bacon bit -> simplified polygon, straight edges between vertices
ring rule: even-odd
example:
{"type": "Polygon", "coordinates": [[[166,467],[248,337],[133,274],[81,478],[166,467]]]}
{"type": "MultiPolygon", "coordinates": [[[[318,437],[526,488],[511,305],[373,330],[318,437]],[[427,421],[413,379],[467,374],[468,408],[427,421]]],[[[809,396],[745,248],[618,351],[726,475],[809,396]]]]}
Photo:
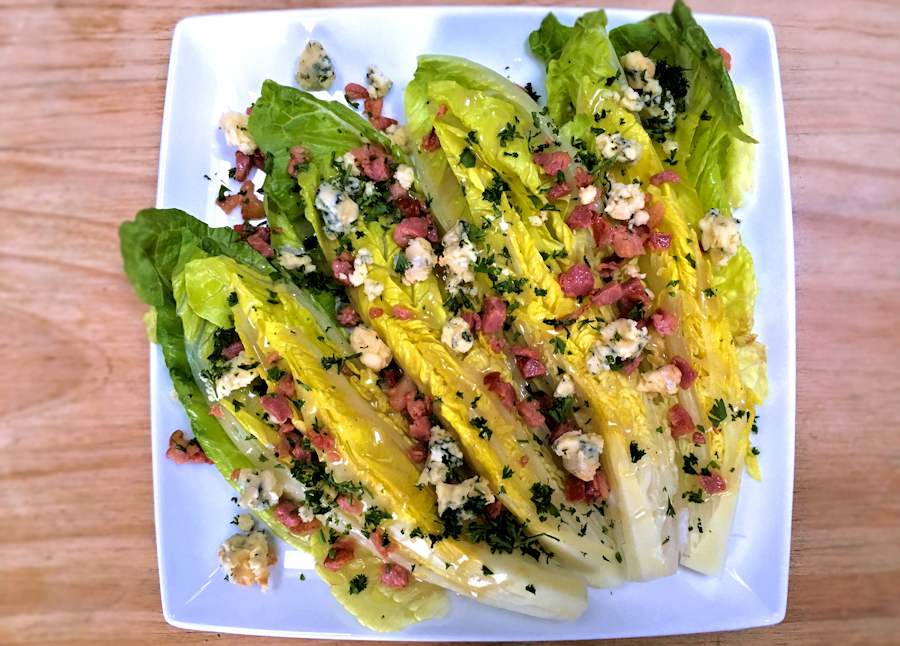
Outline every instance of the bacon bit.
{"type": "Polygon", "coordinates": [[[295,445],[291,450],[291,455],[296,459],[301,462],[308,463],[312,462],[313,453],[299,445],[295,445]]]}
{"type": "Polygon", "coordinates": [[[234,469],[229,476],[230,480],[237,480],[237,477],[238,479],[240,473],[240,469],[234,469]]]}
{"type": "Polygon", "coordinates": [[[693,420],[685,408],[678,403],[669,409],[667,416],[670,427],[672,437],[676,439],[685,435],[692,434],[696,428],[693,420]]]}
{"type": "Polygon", "coordinates": [[[634,373],[637,369],[642,359],[642,355],[638,354],[627,362],[622,366],[621,371],[624,375],[629,376],[634,373]]]}
{"type": "Polygon", "coordinates": [[[540,410],[540,403],[536,400],[521,400],[516,405],[516,409],[527,425],[532,428],[536,428],[544,425],[545,419],[540,410]]]}
{"type": "Polygon", "coordinates": [[[223,417],[224,411],[221,406],[222,405],[217,404],[213,404],[209,409],[209,414],[214,417],[219,418],[223,417]]]}
{"type": "Polygon", "coordinates": [[[276,390],[278,394],[288,399],[293,399],[296,394],[296,390],[294,381],[291,375],[287,374],[278,382],[276,390]]]}
{"type": "Polygon", "coordinates": [[[342,537],[332,544],[326,557],[323,562],[324,567],[332,571],[338,571],[341,569],[354,558],[354,550],[355,544],[354,540],[349,537],[342,537]]]}
{"type": "Polygon", "coordinates": [[[571,194],[572,190],[568,184],[564,183],[558,183],[551,187],[546,194],[548,199],[552,201],[560,199],[571,194]]]}
{"type": "Polygon", "coordinates": [[[344,327],[354,327],[360,324],[360,317],[352,305],[346,304],[337,312],[337,321],[344,327]]]}
{"type": "Polygon", "coordinates": [[[574,265],[564,272],[558,277],[558,281],[564,294],[569,298],[573,298],[585,296],[593,290],[594,286],[594,277],[589,267],[584,262],[574,265]]]}
{"type": "Polygon", "coordinates": [[[365,96],[363,111],[370,121],[374,118],[378,118],[382,115],[384,98],[383,97],[373,98],[369,96],[365,96]]]}
{"type": "Polygon", "coordinates": [[[664,202],[659,201],[649,203],[646,209],[649,217],[647,224],[651,229],[655,229],[663,221],[666,211],[664,202]]]}
{"type": "Polygon", "coordinates": [[[435,118],[441,118],[446,115],[448,111],[448,107],[445,103],[441,103],[436,111],[435,118]]]}
{"type": "Polygon", "coordinates": [[[426,396],[421,398],[416,398],[408,401],[406,407],[406,412],[413,420],[430,415],[432,407],[432,402],[431,398],[426,396]]]}
{"type": "Polygon", "coordinates": [[[382,116],[370,118],[370,123],[378,130],[383,131],[393,125],[395,125],[399,122],[396,119],[382,116]]]}
{"type": "Polygon", "coordinates": [[[354,256],[347,251],[344,251],[334,259],[331,264],[332,271],[334,276],[337,281],[345,285],[350,285],[349,275],[353,273],[354,256]]]}
{"type": "Polygon", "coordinates": [[[370,307],[368,313],[370,318],[375,319],[380,317],[384,314],[384,310],[382,308],[373,306],[374,307],[370,307]]]}
{"type": "Polygon", "coordinates": [[[387,558],[389,554],[396,546],[385,535],[381,528],[374,530],[370,536],[369,539],[377,553],[383,558],[387,558]]]}
{"type": "Polygon", "coordinates": [[[393,200],[394,204],[403,217],[408,219],[415,218],[426,218],[426,225],[424,237],[433,242],[437,241],[438,237],[436,227],[431,219],[427,217],[428,213],[426,205],[420,200],[412,197],[407,194],[398,197],[393,200]]]}
{"type": "Polygon", "coordinates": [[[431,435],[431,420],[426,416],[421,416],[412,420],[409,425],[409,430],[408,434],[414,439],[423,442],[429,442],[431,435]]]}
{"type": "Polygon", "coordinates": [[[287,168],[287,173],[295,178],[298,172],[298,167],[309,162],[310,158],[306,150],[299,146],[290,147],[290,159],[287,168]]]}
{"type": "Polygon", "coordinates": [[[320,451],[328,453],[334,450],[335,446],[334,438],[326,432],[321,432],[310,429],[307,433],[309,440],[313,447],[320,451]]]}
{"type": "Polygon", "coordinates": [[[402,248],[406,248],[412,239],[417,238],[425,238],[429,232],[429,228],[434,228],[434,224],[428,218],[422,217],[406,217],[397,224],[392,233],[392,237],[395,243],[402,248]]]}
{"type": "Polygon", "coordinates": [[[716,471],[711,471],[709,475],[699,475],[698,479],[702,488],[710,495],[722,492],[727,489],[727,484],[723,477],[716,471]]]}
{"type": "Polygon", "coordinates": [[[681,373],[681,379],[679,385],[682,390],[686,390],[689,389],[696,379],[698,374],[693,368],[688,360],[678,356],[672,356],[671,364],[678,368],[681,373]]]}
{"type": "Polygon", "coordinates": [[[403,320],[411,320],[414,316],[414,312],[413,312],[405,307],[398,305],[393,306],[391,311],[393,316],[398,319],[403,320]]]}
{"type": "Polygon", "coordinates": [[[422,138],[420,145],[421,150],[424,152],[434,152],[440,148],[440,142],[434,128],[432,128],[430,132],[422,138]]]}
{"type": "Polygon", "coordinates": [[[595,211],[588,205],[578,204],[572,211],[566,219],[566,223],[571,229],[576,230],[580,228],[590,228],[596,215],[595,211]]]}
{"type": "Polygon", "coordinates": [[[336,498],[337,504],[346,512],[352,514],[358,514],[362,512],[362,502],[349,496],[341,495],[336,498]]]}
{"type": "Polygon", "coordinates": [[[285,436],[280,436],[278,442],[274,449],[273,453],[276,458],[286,458],[291,455],[291,448],[285,436]]]}
{"type": "Polygon", "coordinates": [[[522,346],[514,346],[510,349],[514,356],[518,368],[520,372],[525,379],[529,379],[541,376],[546,375],[546,369],[541,360],[540,353],[533,348],[522,346]]]}
{"type": "Polygon", "coordinates": [[[488,344],[492,351],[496,353],[501,353],[505,348],[505,340],[501,337],[492,335],[488,337],[488,344]]]}
{"type": "Polygon", "coordinates": [[[597,470],[592,481],[585,483],[585,502],[592,503],[598,500],[604,500],[608,498],[610,490],[610,486],[607,478],[605,474],[602,470],[597,470]]]}
{"type": "Polygon", "coordinates": [[[296,535],[302,535],[309,534],[317,530],[321,525],[317,518],[307,522],[303,521],[297,513],[298,507],[293,503],[289,501],[282,501],[274,509],[275,514],[279,521],[292,533],[296,535]]]}
{"type": "Polygon", "coordinates": [[[613,225],[610,232],[610,238],[615,254],[622,258],[630,258],[639,256],[644,253],[644,247],[643,242],[639,234],[630,231],[623,226],[613,225]]]}
{"type": "Polygon", "coordinates": [[[169,445],[166,453],[166,457],[172,460],[177,464],[193,463],[202,464],[212,464],[212,460],[207,457],[203,450],[194,438],[186,438],[182,430],[176,430],[171,435],[169,439],[169,445]]]}
{"type": "Polygon", "coordinates": [[[393,410],[398,412],[403,411],[407,408],[409,401],[412,401],[417,393],[417,389],[415,385],[407,375],[403,375],[396,384],[386,389],[390,406],[393,410]]]}
{"type": "Polygon", "coordinates": [[[692,440],[695,445],[701,445],[705,444],[705,434],[699,431],[695,431],[692,436],[692,440]]]}
{"type": "Polygon", "coordinates": [[[244,349],[242,342],[239,340],[223,348],[221,353],[223,358],[228,360],[232,359],[241,353],[244,349]]]}
{"type": "Polygon", "coordinates": [[[577,427],[571,424],[565,422],[558,425],[550,434],[548,438],[548,441],[551,446],[563,435],[568,432],[579,431],[577,427]]]}
{"type": "Polygon", "coordinates": [[[387,155],[384,149],[377,145],[367,144],[350,151],[356,160],[365,176],[374,181],[387,181],[390,177],[390,172],[387,155]]]}
{"type": "Polygon", "coordinates": [[[417,443],[408,449],[407,454],[414,463],[420,464],[426,461],[428,454],[428,448],[426,444],[422,443],[417,443]]]}
{"type": "Polygon", "coordinates": [[[493,334],[501,331],[506,320],[507,312],[507,303],[497,296],[490,296],[484,299],[483,310],[480,317],[481,327],[482,331],[487,334],[493,334]]]}
{"type": "Polygon", "coordinates": [[[248,178],[249,174],[253,167],[253,158],[240,150],[235,150],[235,171],[233,177],[236,181],[244,182],[248,178]]]}
{"type": "Polygon", "coordinates": [[[648,250],[652,252],[661,251],[670,248],[672,239],[672,234],[664,233],[657,231],[651,231],[646,243],[648,250]]]}
{"type": "Polygon", "coordinates": [[[576,167],[574,177],[576,186],[579,188],[583,188],[588,186],[593,183],[593,176],[586,170],[582,166],[576,167]]]}
{"type": "Polygon", "coordinates": [[[533,154],[532,159],[534,163],[541,167],[545,174],[550,176],[554,176],[559,172],[565,170],[571,162],[571,157],[567,152],[561,151],[555,152],[542,152],[533,154]]]}
{"type": "Polygon", "coordinates": [[[729,51],[724,48],[720,47],[715,50],[719,53],[722,58],[726,71],[730,72],[732,65],[732,57],[729,51]]]}
{"type": "Polygon", "coordinates": [[[516,404],[516,398],[515,391],[512,385],[507,382],[501,377],[501,372],[493,371],[484,375],[483,381],[490,391],[494,392],[505,406],[510,409],[514,408],[516,404]]]}
{"type": "Polygon", "coordinates": [[[280,425],[278,430],[280,434],[285,435],[296,432],[296,429],[293,424],[291,420],[287,420],[280,425]]]}
{"type": "Polygon", "coordinates": [[[400,589],[404,588],[409,584],[410,578],[410,571],[394,563],[383,563],[379,579],[380,583],[386,587],[396,589],[400,589]]]}
{"type": "Polygon", "coordinates": [[[618,302],[624,295],[624,290],[621,284],[617,282],[612,282],[597,290],[591,295],[590,300],[591,304],[598,307],[609,305],[618,302]]]}
{"type": "Polygon", "coordinates": [[[568,475],[565,482],[565,497],[568,502],[577,502],[585,500],[585,482],[571,475],[568,475]]]}
{"type": "Polygon", "coordinates": [[[651,302],[650,297],[644,285],[639,278],[633,277],[622,284],[623,290],[623,297],[626,301],[625,308],[630,309],[638,302],[642,303],[646,308],[651,302]]]}
{"type": "Polygon", "coordinates": [[[599,214],[595,214],[591,223],[592,232],[595,244],[599,247],[605,246],[611,244],[612,234],[612,226],[599,214]]]}
{"type": "Polygon", "coordinates": [[[264,227],[260,227],[260,231],[246,238],[247,244],[262,255],[265,258],[270,259],[274,257],[274,252],[268,241],[263,236],[261,232],[264,227]]]}
{"type": "Polygon", "coordinates": [[[527,465],[529,461],[529,457],[526,455],[522,455],[519,460],[519,464],[523,467],[527,465]]]}
{"type": "Polygon", "coordinates": [[[481,329],[481,318],[479,314],[474,312],[468,311],[464,311],[459,314],[460,317],[464,319],[469,326],[470,330],[475,332],[481,329]]]}
{"type": "Polygon", "coordinates": [[[361,100],[369,98],[369,93],[366,87],[356,83],[351,83],[346,84],[344,91],[345,98],[348,102],[361,100]]]}
{"type": "Polygon", "coordinates": [[[501,500],[495,500],[494,502],[484,507],[484,515],[486,519],[490,520],[494,520],[499,517],[503,510],[503,506],[501,500]]]}
{"type": "Polygon", "coordinates": [[[265,395],[260,398],[260,403],[265,411],[267,412],[274,422],[280,424],[288,420],[291,416],[291,411],[289,403],[287,399],[280,395],[273,396],[265,395]]]}
{"type": "Polygon", "coordinates": [[[653,175],[650,179],[651,184],[658,187],[665,183],[680,183],[681,179],[679,173],[673,170],[666,170],[653,175]]]}
{"type": "Polygon", "coordinates": [[[278,352],[274,351],[270,351],[265,355],[264,360],[264,364],[269,367],[277,363],[281,360],[281,356],[278,352]]]}
{"type": "Polygon", "coordinates": [[[676,332],[678,323],[677,318],[674,314],[663,309],[657,309],[651,316],[651,323],[657,332],[663,336],[670,336],[676,332]]]}

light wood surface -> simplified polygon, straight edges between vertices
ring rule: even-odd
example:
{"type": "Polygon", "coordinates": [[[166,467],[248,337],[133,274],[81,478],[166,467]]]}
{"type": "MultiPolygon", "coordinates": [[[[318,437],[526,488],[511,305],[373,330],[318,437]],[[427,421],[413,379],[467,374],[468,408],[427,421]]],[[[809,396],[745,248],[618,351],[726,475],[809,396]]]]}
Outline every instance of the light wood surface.
{"type": "MultiPolygon", "coordinates": [[[[0,13],[0,277],[0,643],[250,643],[251,639],[181,631],[166,625],[161,615],[155,553],[150,465],[147,354],[140,306],[121,273],[116,231],[118,223],[154,201],[159,137],[171,33],[177,19],[191,14],[286,7],[265,1],[78,1],[1,0],[0,13]]],[[[781,60],[792,175],[797,266],[798,318],[798,416],[792,562],[787,618],[781,626],[744,632],[657,640],[666,644],[899,643],[900,631],[900,162],[900,4],[896,0],[724,3],[696,0],[695,11],[761,15],[775,23],[781,60]]],[[[612,5],[666,9],[668,3],[614,1],[612,5]]]]}

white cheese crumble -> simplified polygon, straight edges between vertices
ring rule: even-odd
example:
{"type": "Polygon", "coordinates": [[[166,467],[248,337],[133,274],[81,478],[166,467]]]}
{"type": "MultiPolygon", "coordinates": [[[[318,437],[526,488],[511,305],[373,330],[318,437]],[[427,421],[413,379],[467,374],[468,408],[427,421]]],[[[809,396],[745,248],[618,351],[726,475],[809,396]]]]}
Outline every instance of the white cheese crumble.
{"type": "Polygon", "coordinates": [[[373,257],[370,251],[365,248],[360,248],[357,253],[354,259],[354,270],[348,277],[352,286],[360,286],[364,284],[368,275],[368,267],[373,261],[373,257]]]}
{"type": "Polygon", "coordinates": [[[235,534],[222,543],[218,550],[218,558],[230,582],[235,584],[244,586],[258,584],[264,589],[268,588],[269,572],[269,567],[277,562],[277,554],[271,550],[265,532],[254,531],[248,534],[235,534]]]}
{"type": "Polygon", "coordinates": [[[584,433],[578,430],[563,433],[553,444],[553,451],[562,458],[563,468],[576,477],[584,481],[591,481],[600,465],[600,457],[603,447],[603,440],[599,435],[591,433],[584,433]]]}
{"type": "Polygon", "coordinates": [[[243,153],[250,155],[257,149],[257,145],[248,130],[248,115],[238,112],[230,111],[222,114],[219,123],[219,128],[223,131],[226,142],[228,145],[237,147],[243,153]]]}
{"type": "Polygon", "coordinates": [[[601,328],[600,333],[602,341],[598,341],[592,349],[586,361],[586,367],[590,373],[597,374],[606,370],[614,363],[627,361],[638,355],[650,340],[646,329],[638,327],[635,321],[630,319],[620,318],[601,328]]]}
{"type": "Polygon", "coordinates": [[[529,216],[529,222],[531,225],[536,227],[541,226],[548,220],[549,215],[547,211],[541,210],[537,214],[529,216]]]}
{"type": "Polygon", "coordinates": [[[366,77],[368,84],[368,91],[371,98],[376,99],[384,96],[389,92],[393,85],[392,80],[388,77],[376,66],[370,64],[367,71],[366,77]]]}
{"type": "Polygon", "coordinates": [[[238,474],[237,481],[239,492],[238,504],[242,507],[257,510],[269,508],[277,504],[283,492],[283,486],[272,469],[255,470],[251,469],[241,469],[238,474]]]}
{"type": "Polygon", "coordinates": [[[597,187],[593,185],[589,185],[579,189],[579,200],[582,205],[590,205],[596,200],[598,192],[597,187]]]}
{"type": "Polygon", "coordinates": [[[412,187],[415,178],[414,174],[414,170],[411,166],[404,164],[399,164],[395,172],[394,177],[399,184],[405,189],[408,190],[412,187]]]}
{"type": "Polygon", "coordinates": [[[629,227],[639,226],[645,224],[649,221],[649,213],[644,209],[645,205],[644,193],[640,185],[633,183],[625,184],[611,180],[611,187],[607,198],[607,202],[604,211],[614,219],[628,222],[629,227]]]}
{"type": "Polygon", "coordinates": [[[411,240],[405,250],[404,253],[410,265],[404,272],[403,281],[405,284],[409,285],[426,280],[431,272],[436,263],[437,259],[433,251],[431,244],[424,238],[418,237],[411,240]]]}
{"type": "Polygon", "coordinates": [[[471,266],[477,259],[477,252],[467,237],[467,230],[463,222],[459,221],[450,229],[445,234],[442,239],[444,250],[439,262],[441,266],[447,268],[446,285],[451,294],[457,293],[463,285],[473,283],[475,278],[471,266]]]}
{"type": "Polygon", "coordinates": [[[254,369],[257,364],[249,355],[242,351],[235,357],[227,361],[225,371],[215,382],[214,387],[216,400],[220,400],[228,395],[235,390],[247,386],[256,378],[257,374],[254,369]]]}
{"type": "Polygon", "coordinates": [[[700,242],[705,251],[711,252],[718,265],[725,265],[736,254],[741,243],[741,239],[738,221],[729,216],[723,215],[716,209],[712,209],[698,222],[701,233],[700,242]]]}
{"type": "Polygon", "coordinates": [[[352,330],[350,337],[350,342],[354,351],[361,354],[360,359],[364,365],[377,372],[385,368],[392,361],[392,353],[390,349],[381,339],[375,330],[363,325],[359,325],[352,330]]]}
{"type": "Polygon", "coordinates": [[[348,151],[341,156],[338,160],[339,163],[344,170],[352,176],[357,177],[361,175],[361,170],[353,153],[348,151]]]}
{"type": "Polygon", "coordinates": [[[310,273],[315,272],[316,268],[310,256],[304,253],[295,251],[288,248],[283,248],[279,250],[277,260],[280,265],[288,270],[301,269],[305,273],[310,273]]]}
{"type": "MultiPolygon", "coordinates": [[[[494,502],[495,498],[486,484],[477,475],[458,484],[437,483],[436,488],[436,493],[438,501],[438,515],[442,514],[447,510],[460,510],[469,499],[483,499],[487,505],[494,502]]],[[[468,518],[471,514],[464,511],[460,516],[461,520],[468,518]]]]}
{"type": "Polygon", "coordinates": [[[443,327],[441,338],[442,342],[448,347],[456,352],[465,353],[471,349],[474,343],[474,338],[469,325],[463,317],[455,316],[447,321],[443,327]]]}
{"type": "Polygon", "coordinates": [[[359,217],[359,208],[357,203],[345,193],[341,193],[337,188],[327,182],[320,184],[316,195],[315,207],[319,210],[323,217],[326,232],[332,235],[350,232],[352,224],[359,217]]]}
{"type": "Polygon", "coordinates": [[[681,375],[680,369],[673,365],[667,365],[642,375],[637,387],[637,391],[644,392],[666,394],[672,395],[678,392],[681,375]]]}
{"type": "Polygon", "coordinates": [[[255,522],[252,515],[248,514],[239,514],[236,519],[236,524],[239,530],[243,532],[250,532],[254,527],[255,522]]]}
{"type": "Polygon", "coordinates": [[[309,40],[299,58],[296,75],[296,79],[301,88],[308,90],[321,90],[330,88],[335,78],[334,66],[323,45],[317,41],[309,40]]]}
{"type": "Polygon", "coordinates": [[[574,383],[568,374],[564,374],[554,390],[554,398],[566,398],[574,395],[575,390],[574,383]]]}
{"type": "Polygon", "coordinates": [[[634,163],[640,158],[641,152],[641,145],[635,140],[628,139],[624,137],[619,133],[610,134],[606,133],[601,133],[594,139],[598,150],[605,159],[613,159],[619,163],[634,163]]]}
{"type": "Polygon", "coordinates": [[[407,127],[399,124],[392,124],[384,131],[393,144],[401,148],[405,148],[409,142],[409,135],[407,127]]]}
{"type": "Polygon", "coordinates": [[[367,278],[364,284],[364,291],[368,300],[373,301],[379,297],[384,292],[384,285],[382,282],[367,278]]]}
{"type": "Polygon", "coordinates": [[[639,51],[632,51],[627,53],[620,58],[620,62],[626,74],[627,81],[632,88],[637,89],[644,89],[647,80],[655,78],[656,65],[655,61],[645,56],[639,51]]]}
{"type": "Polygon", "coordinates": [[[450,471],[463,465],[463,454],[459,445],[448,431],[442,427],[436,425],[431,428],[431,434],[428,445],[429,451],[425,467],[419,477],[418,483],[437,485],[446,481],[450,474],[450,471]]]}

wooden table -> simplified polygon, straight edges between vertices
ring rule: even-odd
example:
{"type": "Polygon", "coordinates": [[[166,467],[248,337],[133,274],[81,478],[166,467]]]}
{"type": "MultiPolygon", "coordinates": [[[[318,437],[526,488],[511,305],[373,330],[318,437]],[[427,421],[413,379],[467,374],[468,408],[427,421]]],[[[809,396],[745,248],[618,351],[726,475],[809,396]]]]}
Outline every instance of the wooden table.
{"type": "MultiPolygon", "coordinates": [[[[155,554],[150,469],[146,339],[140,317],[143,311],[121,273],[116,225],[154,200],[159,136],[171,33],[177,19],[190,14],[282,7],[264,0],[163,2],[5,0],[0,6],[0,154],[2,158],[0,260],[0,348],[4,367],[0,379],[0,643],[250,642],[244,638],[179,631],[165,624],[161,615],[155,554]]],[[[900,5],[894,0],[796,2],[766,0],[747,5],[696,0],[695,10],[766,15],[776,25],[783,76],[794,200],[798,303],[798,412],[793,554],[786,622],[775,628],[707,636],[718,643],[899,643],[900,624],[900,151],[900,5]]],[[[697,644],[708,639],[690,637],[659,640],[659,644],[697,644]]],[[[666,2],[617,2],[611,4],[665,8],[666,2]]]]}

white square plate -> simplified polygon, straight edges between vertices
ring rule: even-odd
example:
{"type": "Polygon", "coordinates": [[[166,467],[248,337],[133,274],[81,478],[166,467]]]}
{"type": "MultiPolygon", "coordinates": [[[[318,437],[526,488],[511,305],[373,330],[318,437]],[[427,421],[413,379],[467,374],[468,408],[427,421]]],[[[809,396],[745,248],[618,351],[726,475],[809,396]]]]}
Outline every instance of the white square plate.
{"type": "MultiPolygon", "coordinates": [[[[163,613],[174,626],[214,631],[288,636],[451,641],[567,639],[657,635],[725,630],[778,623],[785,614],[789,555],[794,445],[795,355],[794,266],[787,155],[779,71],[771,23],[757,19],[698,16],[713,41],[733,53],[733,80],[747,91],[754,132],[758,136],[756,189],[740,212],[745,240],[755,258],[760,286],[756,327],[769,352],[770,397],[759,413],[762,484],[745,477],[724,572],[714,579],[683,570],[666,579],[590,592],[590,609],[577,621],[564,623],[528,618],[454,597],[449,615],[385,636],[362,629],[335,601],[313,573],[301,582],[299,573],[310,564],[299,553],[280,545],[280,558],[270,592],[240,588],[223,581],[215,549],[231,532],[232,490],[213,468],[175,465],[163,457],[171,430],[188,427],[186,417],[171,392],[169,377],[157,348],[151,351],[152,430],[157,541],[163,613]]],[[[162,134],[157,207],[179,207],[218,227],[229,221],[214,204],[219,178],[226,178],[231,156],[215,129],[224,110],[242,110],[253,101],[266,77],[290,85],[298,53],[311,36],[324,43],[338,68],[334,88],[339,94],[347,82],[363,80],[367,64],[375,63],[397,82],[384,107],[387,116],[402,116],[402,91],[413,74],[418,53],[460,54],[508,74],[514,81],[542,87],[542,67],[527,53],[526,38],[550,9],[534,7],[457,8],[438,7],[304,10],[193,17],[179,22],[173,38],[162,134]]],[[[610,27],[644,18],[645,12],[609,10],[610,27]]],[[[571,23],[584,9],[553,8],[562,21],[571,23]]]]}

